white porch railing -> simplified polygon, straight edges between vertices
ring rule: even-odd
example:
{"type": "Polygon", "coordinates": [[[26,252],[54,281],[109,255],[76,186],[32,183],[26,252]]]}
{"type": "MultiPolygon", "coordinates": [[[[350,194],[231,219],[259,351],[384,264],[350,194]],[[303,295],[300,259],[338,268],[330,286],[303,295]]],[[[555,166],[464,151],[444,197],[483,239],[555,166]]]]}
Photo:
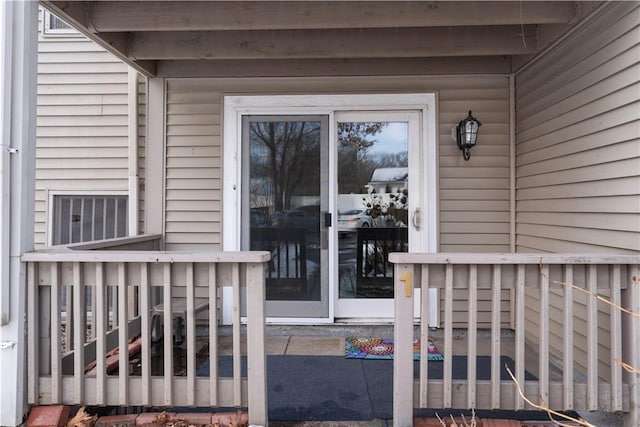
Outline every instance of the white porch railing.
{"type": "Polygon", "coordinates": [[[179,253],[147,251],[67,251],[63,252],[36,252],[23,255],[22,260],[27,263],[28,309],[28,399],[31,404],[71,404],[94,405],[248,407],[250,424],[267,425],[265,333],[265,299],[264,264],[269,258],[269,252],[179,253]],[[221,288],[229,286],[233,291],[233,376],[222,378],[218,371],[218,325],[221,288]],[[184,317],[186,348],[186,373],[175,376],[173,330],[175,314],[184,317]],[[210,372],[207,377],[196,374],[196,313],[209,328],[204,339],[208,343],[210,372]],[[247,378],[242,377],[240,297],[242,287],[246,288],[247,320],[247,378]],[[162,348],[161,366],[152,368],[152,331],[161,322],[152,322],[154,316],[162,320],[163,342],[155,346],[162,348]],[[140,343],[139,371],[129,373],[129,341],[137,335],[140,343]],[[117,374],[107,375],[107,352],[118,347],[117,374]],[[94,363],[95,369],[91,372],[89,363],[94,363]],[[195,313],[204,307],[204,312],[195,313]]]}
{"type": "Polygon", "coordinates": [[[640,369],[640,319],[599,300],[596,296],[606,295],[605,299],[640,314],[640,257],[619,255],[493,254],[421,254],[393,253],[389,259],[395,263],[395,305],[394,426],[412,426],[414,408],[532,409],[519,394],[514,381],[501,379],[500,368],[501,344],[500,294],[503,289],[511,290],[512,316],[515,332],[515,377],[529,400],[555,410],[620,411],[625,412],[625,426],[640,426],[640,376],[623,370],[620,360],[640,369]],[[430,362],[423,356],[419,363],[419,379],[414,382],[413,345],[414,333],[413,301],[414,288],[420,288],[421,307],[420,322],[421,354],[426,354],[429,331],[428,326],[429,288],[439,288],[444,295],[443,352],[444,362],[430,362]],[[452,379],[453,306],[453,290],[468,290],[468,317],[467,380],[452,379]],[[478,289],[491,289],[491,366],[490,381],[476,380],[478,289]],[[443,363],[443,378],[435,380],[428,377],[428,363],[443,363]],[[536,380],[525,380],[525,370],[535,372],[536,380]],[[552,361],[560,361],[561,367],[552,375],[552,361]],[[532,356],[537,357],[537,363],[524,364],[532,356]]]}

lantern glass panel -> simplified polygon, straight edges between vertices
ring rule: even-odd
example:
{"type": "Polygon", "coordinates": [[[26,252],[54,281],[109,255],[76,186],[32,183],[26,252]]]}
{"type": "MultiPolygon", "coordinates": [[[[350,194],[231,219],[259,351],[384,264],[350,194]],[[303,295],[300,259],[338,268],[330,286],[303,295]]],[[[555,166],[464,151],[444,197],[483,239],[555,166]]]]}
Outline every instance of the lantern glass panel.
{"type": "Polygon", "coordinates": [[[476,121],[470,120],[465,124],[464,141],[465,145],[469,147],[474,146],[476,142],[477,133],[478,129],[478,125],[476,121]]]}

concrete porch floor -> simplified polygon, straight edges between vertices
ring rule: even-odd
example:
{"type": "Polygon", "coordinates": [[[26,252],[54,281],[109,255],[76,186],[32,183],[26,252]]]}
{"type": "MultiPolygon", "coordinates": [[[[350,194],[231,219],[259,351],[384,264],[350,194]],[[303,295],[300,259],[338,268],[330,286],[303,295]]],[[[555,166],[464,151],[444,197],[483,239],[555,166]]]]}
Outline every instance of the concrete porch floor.
{"type": "MultiPolygon", "coordinates": [[[[344,338],[349,337],[366,337],[393,338],[393,325],[345,325],[335,324],[333,325],[297,326],[281,325],[271,325],[267,326],[266,350],[268,355],[316,355],[335,356],[344,355],[344,338]]],[[[458,329],[453,332],[452,355],[466,355],[468,347],[468,335],[466,330],[458,329]]],[[[477,335],[476,350],[478,355],[491,355],[491,331],[479,330],[477,335]]],[[[501,354],[514,358],[514,337],[513,332],[503,329],[501,337],[501,354]]],[[[223,335],[219,339],[219,354],[228,355],[232,353],[232,338],[229,332],[223,331],[223,335]]],[[[444,335],[441,329],[430,330],[430,335],[438,348],[442,351],[444,347],[444,335]]],[[[246,341],[243,336],[241,351],[246,354],[246,341]]]]}
{"type": "MultiPolygon", "coordinates": [[[[341,356],[345,354],[344,339],[348,337],[364,337],[393,338],[393,325],[388,324],[368,325],[342,324],[330,325],[268,325],[266,332],[266,347],[267,355],[305,355],[328,356],[341,356]]],[[[467,355],[469,346],[468,330],[464,329],[453,329],[452,355],[467,355]]],[[[477,356],[491,356],[491,330],[481,329],[477,331],[477,337],[475,345],[477,356]]],[[[502,329],[501,334],[500,354],[515,359],[515,335],[513,331],[508,329],[502,329]]],[[[536,349],[530,345],[526,345],[525,358],[526,369],[534,375],[538,376],[538,355],[536,349]]],[[[223,327],[219,339],[219,355],[232,355],[232,343],[231,330],[223,327]]],[[[444,331],[440,329],[432,329],[429,334],[438,349],[444,352],[444,331]]],[[[550,366],[551,380],[562,380],[562,372],[559,367],[550,366]]],[[[241,346],[242,353],[246,355],[246,340],[244,335],[241,346]]],[[[417,326],[413,336],[419,336],[419,330],[417,326]]]]}
{"type": "MultiPolygon", "coordinates": [[[[345,356],[345,337],[360,337],[393,338],[393,324],[340,324],[324,325],[266,325],[266,355],[335,356],[345,356]]],[[[208,324],[199,324],[196,329],[197,366],[209,357],[208,338],[208,324]]],[[[468,354],[469,336],[467,329],[453,329],[452,356],[463,356],[468,354]]],[[[231,326],[218,326],[218,354],[222,356],[232,355],[233,342],[231,326]]],[[[500,340],[500,355],[509,357],[515,361],[515,332],[509,329],[502,329],[500,340]]],[[[477,356],[491,356],[491,330],[478,329],[475,348],[477,356]]],[[[537,347],[527,344],[525,348],[525,369],[538,378],[539,367],[537,347]]],[[[174,375],[186,375],[186,342],[174,347],[174,375]]],[[[163,364],[162,341],[157,341],[152,350],[152,372],[161,373],[163,364]]],[[[431,329],[429,335],[440,352],[444,354],[444,331],[440,329],[431,329]]],[[[549,368],[552,381],[562,381],[562,367],[551,364],[549,368]]],[[[241,353],[246,356],[246,332],[243,325],[241,332],[241,353]]],[[[419,337],[419,328],[415,327],[414,337],[419,337]]],[[[576,375],[577,381],[582,375],[576,375]]]]}
{"type": "MultiPolygon", "coordinates": [[[[329,325],[268,325],[266,332],[267,355],[298,355],[341,356],[345,354],[344,341],[345,337],[370,337],[393,338],[393,324],[333,324],[329,325]]],[[[358,422],[350,421],[313,422],[279,421],[270,422],[270,426],[291,427],[319,426],[324,427],[389,427],[393,425],[392,420],[375,419],[375,420],[358,422]]],[[[621,414],[613,413],[592,412],[594,413],[579,413],[583,419],[601,427],[611,427],[622,426],[621,414]]],[[[468,331],[464,329],[453,329],[452,355],[467,355],[469,343],[468,331]]],[[[491,330],[482,329],[477,331],[476,350],[478,356],[491,356],[491,330]]],[[[515,332],[504,328],[501,332],[501,354],[515,359],[515,332]]],[[[525,364],[528,371],[538,377],[538,354],[536,348],[527,344],[525,352],[525,364]]],[[[223,327],[219,339],[219,351],[221,355],[231,355],[232,348],[231,330],[223,327]]],[[[432,329],[429,334],[438,348],[444,351],[444,331],[440,329],[432,329]]],[[[551,380],[558,381],[562,380],[562,372],[560,367],[550,366],[551,380]]],[[[241,348],[243,353],[246,354],[246,341],[243,336],[241,348]]],[[[419,336],[419,330],[416,326],[414,336],[419,336]]],[[[530,425],[544,425],[539,422],[535,422],[530,425]]]]}
{"type": "MultiPolygon", "coordinates": [[[[344,339],[348,337],[370,337],[393,338],[393,324],[332,324],[330,325],[268,325],[266,329],[266,350],[268,355],[345,356],[344,339]]],[[[385,427],[393,425],[391,419],[375,419],[374,420],[358,422],[352,420],[343,422],[337,421],[325,422],[277,421],[270,422],[271,426],[293,427],[304,426],[339,427],[343,426],[364,427],[385,427]]],[[[452,355],[464,355],[468,354],[469,338],[467,329],[455,329],[453,332],[452,355]]],[[[232,354],[232,327],[219,326],[218,347],[219,356],[227,356],[232,354]]],[[[623,425],[619,414],[588,413],[582,414],[583,418],[595,420],[600,427],[623,425]]],[[[478,356],[491,356],[491,331],[478,329],[475,347],[478,356]]],[[[501,331],[501,354],[515,359],[515,335],[513,331],[506,329],[501,331]]],[[[197,347],[200,358],[208,358],[208,325],[197,325],[197,347]]],[[[526,369],[537,377],[538,363],[536,349],[532,346],[526,346],[526,369]]],[[[436,346],[444,353],[444,331],[440,329],[431,329],[430,335],[436,346]]],[[[186,351],[186,344],[174,347],[175,368],[181,371],[183,367],[182,359],[186,351]]],[[[551,367],[552,380],[562,380],[561,370],[556,367],[551,367]]],[[[246,331],[242,328],[241,352],[246,355],[246,331]]],[[[415,336],[419,336],[419,329],[415,328],[415,336]]],[[[177,375],[184,375],[184,372],[176,372],[177,375]]]]}

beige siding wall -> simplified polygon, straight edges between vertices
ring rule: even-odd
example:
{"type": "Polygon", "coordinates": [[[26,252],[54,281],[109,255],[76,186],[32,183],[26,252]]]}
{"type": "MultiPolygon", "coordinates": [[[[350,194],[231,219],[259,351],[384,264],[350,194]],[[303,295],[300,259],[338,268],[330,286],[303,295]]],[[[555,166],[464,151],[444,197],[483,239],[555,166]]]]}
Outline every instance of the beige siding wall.
{"type": "Polygon", "coordinates": [[[223,94],[354,92],[438,92],[439,126],[440,251],[496,252],[509,251],[509,97],[508,78],[503,76],[463,77],[346,78],[270,79],[171,79],[167,83],[166,194],[167,216],[165,225],[167,249],[219,248],[221,240],[221,115],[223,94]],[[472,151],[471,161],[465,162],[451,137],[451,129],[470,111],[483,122],[478,145],[472,151]]]}
{"type": "MultiPolygon", "coordinates": [[[[640,249],[640,12],[637,2],[623,2],[611,6],[536,63],[516,77],[517,141],[517,251],[522,252],[607,252],[638,253],[640,249]]],[[[579,317],[574,336],[578,367],[584,371],[586,341],[584,298],[574,307],[579,317]]],[[[562,343],[561,303],[558,292],[553,292],[551,322],[553,351],[559,355],[562,343]]],[[[537,294],[529,291],[530,308],[527,314],[530,338],[535,339],[538,325],[537,294]]],[[[610,366],[608,347],[601,347],[599,356],[603,366],[610,366]]],[[[599,326],[608,326],[608,308],[601,307],[599,326]]]]}
{"type": "Polygon", "coordinates": [[[570,252],[640,252],[640,190],[640,10],[634,1],[617,5],[516,78],[517,132],[517,246],[519,251],[570,252]]]}
{"type": "MultiPolygon", "coordinates": [[[[58,191],[128,191],[127,84],[127,66],[82,35],[55,35],[43,34],[42,24],[39,33],[37,108],[36,197],[35,247],[41,247],[47,244],[48,214],[48,193],[58,191]]],[[[40,15],[42,23],[45,14],[41,9],[40,15]]]]}
{"type": "MultiPolygon", "coordinates": [[[[260,79],[172,79],[167,82],[166,149],[166,250],[217,249],[221,247],[223,228],[221,221],[221,181],[222,177],[221,150],[221,115],[223,94],[296,93],[412,93],[438,91],[439,177],[440,251],[495,252],[509,252],[509,81],[507,76],[460,76],[451,77],[355,78],[260,79]],[[471,160],[466,163],[451,136],[451,129],[467,115],[469,109],[482,123],[478,145],[472,151],[471,160]]],[[[482,313],[489,307],[490,292],[480,290],[481,321],[489,318],[482,313]]],[[[456,313],[463,319],[466,315],[465,295],[459,295],[456,313]]],[[[504,322],[508,322],[508,303],[504,303],[504,322]]]]}

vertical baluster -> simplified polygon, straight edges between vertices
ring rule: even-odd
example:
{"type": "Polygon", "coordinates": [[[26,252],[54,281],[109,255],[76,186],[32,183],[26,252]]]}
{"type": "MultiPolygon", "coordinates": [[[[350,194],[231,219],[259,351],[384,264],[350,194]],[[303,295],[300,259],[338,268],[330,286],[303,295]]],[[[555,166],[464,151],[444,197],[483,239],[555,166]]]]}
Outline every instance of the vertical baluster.
{"type": "Polygon", "coordinates": [[[539,372],[540,376],[539,383],[539,403],[542,405],[549,405],[549,282],[549,265],[543,265],[540,277],[540,287],[539,291],[540,297],[539,320],[539,372]]]}
{"type": "Polygon", "coordinates": [[[128,322],[127,313],[128,303],[127,299],[126,264],[120,261],[117,268],[118,272],[118,279],[117,284],[119,304],[118,317],[119,329],[118,333],[119,357],[119,403],[122,405],[128,405],[129,396],[128,379],[128,322]]]}
{"type": "Polygon", "coordinates": [[[588,410],[598,410],[598,349],[597,300],[594,295],[597,293],[597,266],[593,264],[588,266],[587,283],[587,290],[592,294],[587,297],[587,406],[588,410]]]}
{"type": "Polygon", "coordinates": [[[149,272],[149,265],[145,262],[140,263],[140,300],[141,322],[141,337],[142,341],[141,354],[141,378],[142,390],[141,403],[144,405],[151,405],[151,336],[150,311],[150,295],[149,272]]]}
{"type": "MultiPolygon", "coordinates": [[[[612,362],[611,365],[611,411],[618,411],[622,410],[622,368],[615,360],[622,360],[622,345],[620,332],[622,329],[621,316],[621,312],[618,308],[610,307],[610,323],[611,355],[612,362]]],[[[610,282],[611,302],[617,306],[621,306],[621,266],[617,264],[612,266],[611,278],[610,282]]]]}
{"type": "Polygon", "coordinates": [[[290,261],[291,259],[290,250],[290,246],[291,246],[289,242],[285,242],[285,254],[286,252],[285,261],[285,268],[286,268],[284,277],[288,277],[287,278],[291,277],[290,261]]]}
{"type": "Polygon", "coordinates": [[[563,397],[564,409],[573,409],[573,402],[574,398],[573,394],[574,384],[574,348],[573,331],[574,327],[573,322],[573,308],[574,304],[573,297],[573,287],[569,285],[573,284],[573,265],[567,264],[565,267],[563,281],[567,284],[564,288],[564,302],[563,306],[564,316],[563,366],[563,397]]]}
{"type": "Polygon", "coordinates": [[[73,212],[74,198],[70,196],[69,203],[69,208],[68,229],[68,241],[63,243],[74,243],[73,234],[73,212]]]}
{"type": "MultiPolygon", "coordinates": [[[[625,279],[625,287],[621,296],[622,306],[626,309],[635,314],[626,313],[622,319],[622,327],[621,331],[623,346],[622,361],[636,369],[640,369],[640,353],[637,348],[640,348],[640,264],[630,264],[628,267],[628,273],[625,279]]],[[[629,412],[624,415],[624,421],[625,425],[634,426],[640,425],[640,375],[630,372],[625,372],[624,379],[629,389],[629,412]]]]}
{"type": "Polygon", "coordinates": [[[86,241],[84,233],[85,223],[89,223],[85,218],[85,202],[84,198],[79,200],[80,204],[80,211],[79,232],[79,242],[83,242],[86,241]]]}
{"type": "Polygon", "coordinates": [[[164,264],[163,281],[163,343],[164,347],[163,351],[164,363],[164,401],[165,405],[172,405],[173,387],[173,347],[172,314],[171,276],[171,263],[168,262],[164,264]]]}
{"type": "Polygon", "coordinates": [[[500,362],[501,340],[501,265],[497,264],[493,265],[492,284],[492,335],[491,362],[491,370],[492,408],[500,408],[500,362]]]}
{"type": "Polygon", "coordinates": [[[39,288],[37,276],[38,265],[30,261],[27,265],[27,323],[28,340],[27,344],[28,386],[28,404],[39,404],[39,361],[38,357],[39,353],[39,288]]]}
{"type": "Polygon", "coordinates": [[[477,265],[469,265],[469,279],[468,319],[468,344],[467,373],[468,385],[467,408],[476,408],[476,391],[477,369],[477,309],[478,291],[477,284],[478,274],[477,265]]]}
{"type": "MultiPolygon", "coordinates": [[[[84,294],[84,286],[82,282],[82,277],[81,264],[78,262],[73,262],[73,319],[78,323],[75,328],[73,337],[74,345],[74,377],[75,403],[82,403],[84,400],[84,348],[86,329],[84,294]]],[[[71,339],[71,336],[67,336],[67,339],[71,339]]]]}
{"type": "MultiPolygon", "coordinates": [[[[516,302],[515,306],[516,314],[515,349],[516,360],[515,373],[516,379],[524,390],[525,384],[525,298],[525,265],[517,264],[516,285],[516,302]]],[[[524,399],[516,392],[515,405],[515,410],[524,409],[524,399]]]]}
{"type": "Polygon", "coordinates": [[[248,374],[248,395],[249,425],[266,425],[268,416],[266,376],[265,329],[265,293],[264,266],[260,263],[248,264],[246,268],[247,286],[247,348],[248,358],[247,362],[248,374]]]}
{"type": "Polygon", "coordinates": [[[194,276],[194,267],[193,263],[187,263],[186,268],[186,275],[185,279],[186,285],[186,325],[185,325],[187,345],[187,352],[186,356],[187,360],[187,399],[188,405],[195,406],[195,377],[196,371],[195,367],[196,363],[195,326],[195,299],[194,276]]]}
{"type": "MultiPolygon", "coordinates": [[[[96,297],[95,288],[91,288],[90,303],[91,320],[90,325],[91,325],[90,330],[90,337],[91,339],[95,339],[96,335],[96,297]]],[[[88,309],[87,312],[89,311],[88,309]]]]}
{"type": "MultiPolygon", "coordinates": [[[[107,235],[106,230],[107,221],[106,219],[111,217],[109,213],[107,211],[107,205],[108,205],[107,201],[107,197],[103,197],[103,208],[102,219],[103,217],[102,226],[102,239],[107,239],[107,235]]],[[[113,217],[118,217],[114,213],[113,217]]],[[[113,312],[116,313],[116,311],[113,312]]]]}
{"type": "Polygon", "coordinates": [[[119,324],[119,315],[118,317],[119,309],[119,300],[118,295],[119,295],[117,283],[115,286],[111,286],[112,302],[111,300],[112,305],[111,312],[111,330],[115,330],[119,324]]]}
{"type": "Polygon", "coordinates": [[[96,338],[96,400],[98,405],[106,405],[108,400],[106,382],[106,334],[108,323],[108,313],[109,309],[107,306],[106,289],[104,269],[104,263],[96,263],[96,284],[95,288],[96,300],[96,310],[94,319],[96,338]]]}
{"type": "Polygon", "coordinates": [[[65,323],[65,333],[66,337],[65,342],[65,351],[68,352],[73,350],[73,339],[74,335],[75,323],[73,305],[73,298],[74,286],[67,284],[61,284],[65,292],[65,308],[66,312],[65,323]]]}
{"type": "Polygon", "coordinates": [[[429,310],[430,306],[429,279],[429,265],[422,265],[421,280],[421,295],[420,332],[421,340],[420,375],[420,408],[428,408],[428,368],[429,360],[428,356],[429,336],[429,310]]]}
{"type": "Polygon", "coordinates": [[[445,268],[445,314],[444,343],[444,349],[443,396],[443,404],[444,408],[450,408],[452,405],[452,342],[453,336],[452,332],[453,314],[453,265],[447,264],[445,268]]]}
{"type": "Polygon", "coordinates": [[[92,241],[94,240],[98,240],[95,235],[96,214],[96,199],[94,196],[91,200],[92,205],[91,208],[91,225],[92,223],[91,230],[91,236],[90,240],[92,241]]]}
{"type": "Polygon", "coordinates": [[[137,296],[137,291],[135,286],[128,286],[127,291],[127,301],[128,301],[127,305],[128,315],[129,319],[132,319],[138,316],[138,310],[137,303],[138,305],[137,296]]]}
{"type": "Polygon", "coordinates": [[[209,348],[210,402],[210,406],[218,406],[218,334],[217,303],[217,267],[215,263],[209,263],[209,270],[209,348]]]}
{"type": "Polygon", "coordinates": [[[52,403],[62,403],[62,384],[61,361],[61,317],[60,294],[60,277],[59,264],[56,262],[51,262],[51,337],[52,341],[51,346],[51,399],[52,403]]]}
{"type": "Polygon", "coordinates": [[[233,303],[232,327],[233,341],[232,345],[233,351],[233,398],[234,406],[239,407],[242,405],[241,374],[241,324],[240,301],[240,288],[239,265],[237,262],[232,265],[232,281],[233,303]]]}

